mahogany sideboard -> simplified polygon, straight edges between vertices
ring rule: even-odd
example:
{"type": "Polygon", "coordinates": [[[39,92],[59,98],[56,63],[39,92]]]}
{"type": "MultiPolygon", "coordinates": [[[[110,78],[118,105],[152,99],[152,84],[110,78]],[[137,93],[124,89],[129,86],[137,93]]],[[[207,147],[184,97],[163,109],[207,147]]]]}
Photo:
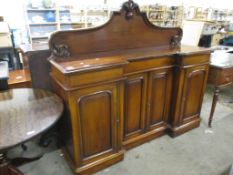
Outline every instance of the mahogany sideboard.
{"type": "Polygon", "coordinates": [[[139,8],[132,0],[123,4],[121,11],[113,13],[111,19],[105,24],[99,27],[79,30],[62,31],[54,32],[49,41],[51,55],[49,59],[51,64],[51,74],[54,90],[66,103],[66,114],[63,118],[62,133],[63,147],[67,160],[76,174],[91,174],[123,159],[124,151],[131,148],[168,133],[172,136],[177,136],[199,126],[200,122],[200,112],[208,74],[210,50],[204,48],[184,46],[180,46],[180,41],[182,37],[182,30],[178,28],[163,28],[155,26],[148,21],[145,13],[140,12],[139,8]]]}

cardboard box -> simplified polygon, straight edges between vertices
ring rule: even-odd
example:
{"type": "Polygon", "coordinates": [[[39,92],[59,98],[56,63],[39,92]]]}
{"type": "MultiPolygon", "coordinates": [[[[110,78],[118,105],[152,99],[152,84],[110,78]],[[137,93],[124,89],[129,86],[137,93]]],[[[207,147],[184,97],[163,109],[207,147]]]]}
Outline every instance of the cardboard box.
{"type": "Polygon", "coordinates": [[[12,43],[11,36],[9,33],[0,33],[0,48],[8,47],[12,47],[12,43]]]}

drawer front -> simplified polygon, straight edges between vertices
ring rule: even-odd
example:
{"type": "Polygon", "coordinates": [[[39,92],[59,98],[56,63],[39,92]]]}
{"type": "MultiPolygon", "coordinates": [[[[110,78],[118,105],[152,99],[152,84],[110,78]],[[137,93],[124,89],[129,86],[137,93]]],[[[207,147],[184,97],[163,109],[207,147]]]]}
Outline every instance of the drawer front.
{"type": "Polygon", "coordinates": [[[116,67],[114,68],[102,70],[98,70],[89,72],[80,73],[76,73],[69,75],[63,74],[59,72],[56,68],[52,68],[52,73],[50,74],[68,89],[86,85],[90,84],[101,83],[101,82],[114,80],[122,78],[123,74],[123,68],[121,67],[116,67]]]}
{"type": "Polygon", "coordinates": [[[233,76],[233,68],[232,67],[230,68],[223,69],[223,72],[225,76],[233,76]]]}
{"type": "Polygon", "coordinates": [[[224,75],[224,73],[221,77],[219,85],[223,85],[228,84],[232,82],[233,82],[233,75],[224,75]]]}
{"type": "Polygon", "coordinates": [[[68,83],[69,81],[69,86],[73,87],[77,86],[84,85],[101,82],[111,80],[117,79],[122,77],[123,73],[123,69],[121,68],[112,68],[114,69],[98,70],[100,71],[89,72],[85,73],[77,74],[67,77],[68,79],[69,77],[68,83]]]}
{"type": "Polygon", "coordinates": [[[210,55],[208,54],[201,54],[203,55],[198,55],[186,56],[182,57],[180,61],[179,59],[179,64],[183,66],[189,66],[193,65],[200,64],[208,63],[210,59],[210,55]]]}
{"type": "Polygon", "coordinates": [[[230,83],[233,82],[233,68],[213,69],[214,68],[210,69],[209,76],[209,80],[211,77],[214,81],[214,83],[213,83],[209,81],[208,82],[218,86],[225,85],[230,83]]]}
{"type": "Polygon", "coordinates": [[[128,74],[137,73],[149,70],[160,69],[164,67],[170,67],[174,65],[175,59],[171,57],[161,57],[159,58],[153,58],[144,60],[134,61],[130,61],[130,63],[129,64],[125,66],[124,71],[125,74],[128,74]]]}

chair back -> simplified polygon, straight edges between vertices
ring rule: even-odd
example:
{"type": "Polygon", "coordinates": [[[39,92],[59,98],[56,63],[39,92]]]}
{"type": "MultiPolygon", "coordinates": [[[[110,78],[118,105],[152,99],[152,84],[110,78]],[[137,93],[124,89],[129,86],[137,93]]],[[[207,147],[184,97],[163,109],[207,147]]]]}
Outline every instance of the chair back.
{"type": "Polygon", "coordinates": [[[33,51],[29,53],[28,54],[28,61],[31,77],[32,83],[32,87],[35,88],[48,90],[52,90],[51,79],[49,74],[50,72],[50,64],[48,60],[48,58],[50,55],[51,54],[49,50],[43,50],[39,51],[33,51]]]}

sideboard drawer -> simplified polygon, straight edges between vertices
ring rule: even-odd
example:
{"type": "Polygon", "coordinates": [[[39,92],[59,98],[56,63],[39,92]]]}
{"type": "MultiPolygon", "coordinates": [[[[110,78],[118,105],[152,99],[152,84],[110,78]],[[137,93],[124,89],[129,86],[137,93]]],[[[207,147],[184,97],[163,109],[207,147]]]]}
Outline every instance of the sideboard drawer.
{"type": "Polygon", "coordinates": [[[174,64],[175,59],[171,57],[157,57],[159,58],[142,59],[141,60],[129,61],[129,65],[128,63],[124,68],[124,70],[125,74],[129,74],[142,72],[159,69],[168,67],[172,67],[174,64]]]}
{"type": "Polygon", "coordinates": [[[121,78],[123,74],[123,68],[121,67],[115,67],[115,68],[100,70],[98,70],[86,72],[75,73],[67,75],[67,76],[63,74],[58,70],[54,68],[52,68],[52,70],[51,75],[61,83],[67,87],[68,88],[72,88],[80,86],[89,84],[98,83],[106,81],[109,81],[121,78]]]}

